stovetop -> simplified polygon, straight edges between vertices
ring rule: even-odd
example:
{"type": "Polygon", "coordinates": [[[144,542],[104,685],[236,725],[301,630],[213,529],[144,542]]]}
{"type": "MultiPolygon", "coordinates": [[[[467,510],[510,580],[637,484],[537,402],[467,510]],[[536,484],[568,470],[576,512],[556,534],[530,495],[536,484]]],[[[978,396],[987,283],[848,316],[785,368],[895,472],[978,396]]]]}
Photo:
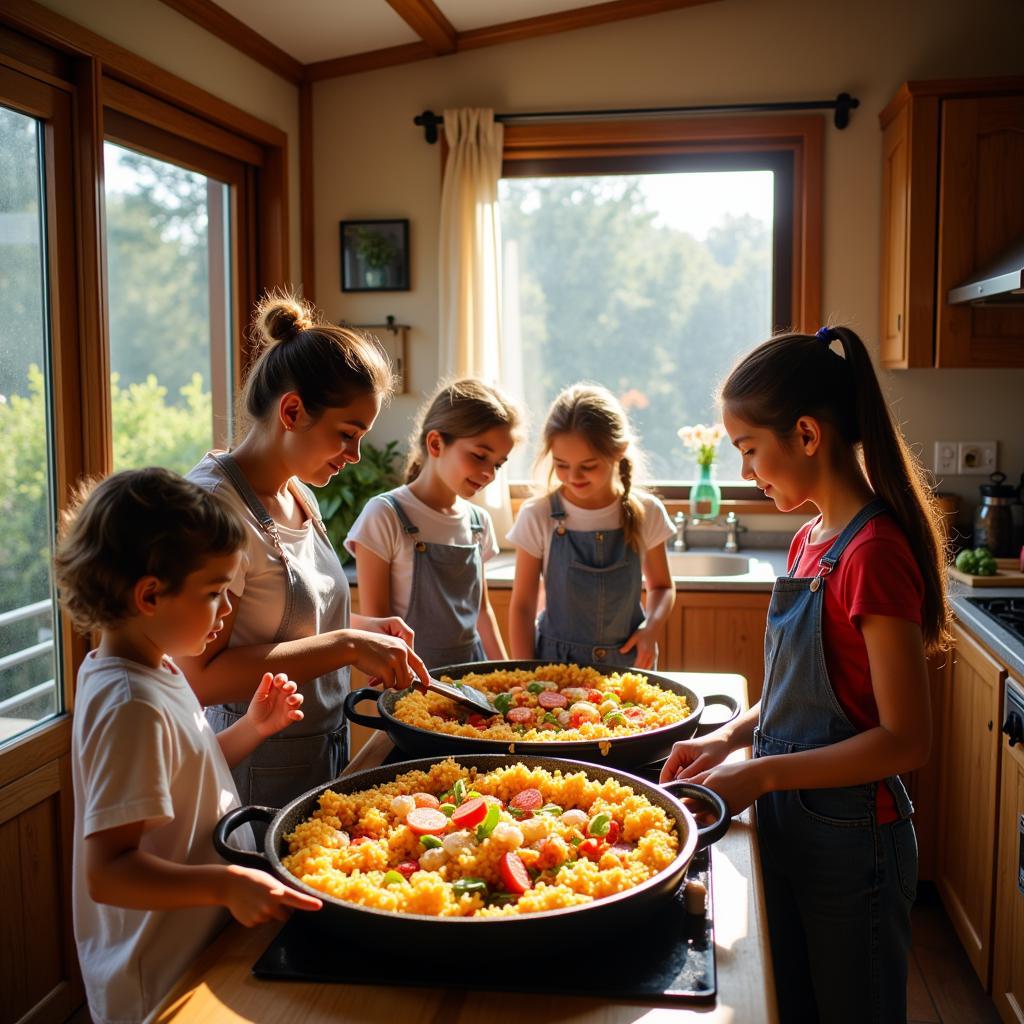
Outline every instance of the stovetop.
{"type": "Polygon", "coordinates": [[[1019,640],[1024,642],[1024,597],[993,597],[970,597],[964,599],[969,603],[1010,632],[1019,640]]]}

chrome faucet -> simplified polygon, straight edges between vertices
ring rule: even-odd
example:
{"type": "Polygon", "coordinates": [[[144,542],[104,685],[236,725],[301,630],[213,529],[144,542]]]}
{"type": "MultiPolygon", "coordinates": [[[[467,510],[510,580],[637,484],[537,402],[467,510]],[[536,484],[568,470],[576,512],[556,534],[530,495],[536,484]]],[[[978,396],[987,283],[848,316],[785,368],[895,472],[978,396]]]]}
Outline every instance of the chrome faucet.
{"type": "Polygon", "coordinates": [[[734,553],[739,551],[738,537],[738,533],[742,532],[746,532],[747,528],[741,525],[738,518],[734,512],[730,511],[726,517],[726,537],[724,545],[724,551],[734,553]]]}
{"type": "Polygon", "coordinates": [[[681,511],[678,511],[673,518],[673,522],[675,527],[675,537],[672,544],[672,550],[678,552],[684,552],[688,549],[686,535],[686,530],[687,522],[685,514],[681,511]]]}

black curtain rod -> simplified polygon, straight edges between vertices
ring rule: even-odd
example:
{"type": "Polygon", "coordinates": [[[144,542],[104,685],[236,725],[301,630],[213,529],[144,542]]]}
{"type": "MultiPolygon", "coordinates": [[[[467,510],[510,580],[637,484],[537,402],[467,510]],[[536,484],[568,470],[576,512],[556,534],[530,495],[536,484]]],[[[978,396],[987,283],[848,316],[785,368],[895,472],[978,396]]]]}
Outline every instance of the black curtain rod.
{"type": "MultiPolygon", "coordinates": [[[[730,104],[696,106],[545,112],[533,112],[495,115],[495,120],[502,122],[525,120],[556,120],[590,118],[618,118],[630,116],[662,116],[684,114],[797,111],[802,110],[834,110],[834,124],[837,129],[843,130],[849,125],[850,111],[859,107],[859,100],[843,91],[833,100],[730,104]]],[[[444,123],[443,116],[427,110],[413,118],[414,124],[424,128],[426,143],[435,144],[438,139],[438,126],[444,123]]]]}

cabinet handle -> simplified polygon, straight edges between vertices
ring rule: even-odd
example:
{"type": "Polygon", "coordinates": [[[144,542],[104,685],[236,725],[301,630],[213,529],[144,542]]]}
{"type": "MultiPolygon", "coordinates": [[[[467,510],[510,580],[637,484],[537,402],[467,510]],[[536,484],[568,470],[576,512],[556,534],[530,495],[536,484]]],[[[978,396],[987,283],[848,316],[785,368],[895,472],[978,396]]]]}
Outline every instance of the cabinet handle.
{"type": "Polygon", "coordinates": [[[897,329],[898,331],[902,329],[902,313],[897,313],[897,329]]]}
{"type": "Polygon", "coordinates": [[[994,724],[992,720],[990,720],[987,724],[987,728],[990,733],[993,729],[993,724],[994,724]]]}

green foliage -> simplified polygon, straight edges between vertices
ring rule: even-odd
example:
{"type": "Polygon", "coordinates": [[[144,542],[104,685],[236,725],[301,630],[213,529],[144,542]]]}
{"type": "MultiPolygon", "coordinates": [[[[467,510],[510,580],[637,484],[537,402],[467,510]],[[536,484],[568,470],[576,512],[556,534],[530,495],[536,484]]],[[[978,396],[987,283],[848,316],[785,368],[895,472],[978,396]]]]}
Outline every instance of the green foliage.
{"type": "MultiPolygon", "coordinates": [[[[675,434],[683,424],[718,421],[713,392],[737,356],[768,336],[771,329],[771,226],[748,216],[726,218],[702,240],[658,221],[641,188],[639,176],[508,179],[501,181],[502,237],[516,252],[519,320],[526,405],[531,409],[544,409],[561,388],[582,379],[603,383],[619,398],[637,428],[655,478],[693,479],[695,465],[675,434]]],[[[721,451],[722,476],[740,476],[734,452],[721,451]]],[[[522,450],[513,455],[518,473],[526,470],[531,454],[522,450]]]]}
{"type": "Polygon", "coordinates": [[[388,266],[395,258],[398,251],[394,241],[383,233],[366,229],[361,227],[356,229],[359,253],[368,267],[376,269],[381,269],[388,266]]]}
{"type": "Polygon", "coordinates": [[[393,488],[400,482],[399,465],[403,457],[396,441],[389,441],[383,449],[364,441],[361,445],[361,460],[357,463],[348,465],[323,487],[314,489],[329,537],[343,563],[351,559],[343,545],[349,531],[368,500],[374,496],[393,488]]]}

